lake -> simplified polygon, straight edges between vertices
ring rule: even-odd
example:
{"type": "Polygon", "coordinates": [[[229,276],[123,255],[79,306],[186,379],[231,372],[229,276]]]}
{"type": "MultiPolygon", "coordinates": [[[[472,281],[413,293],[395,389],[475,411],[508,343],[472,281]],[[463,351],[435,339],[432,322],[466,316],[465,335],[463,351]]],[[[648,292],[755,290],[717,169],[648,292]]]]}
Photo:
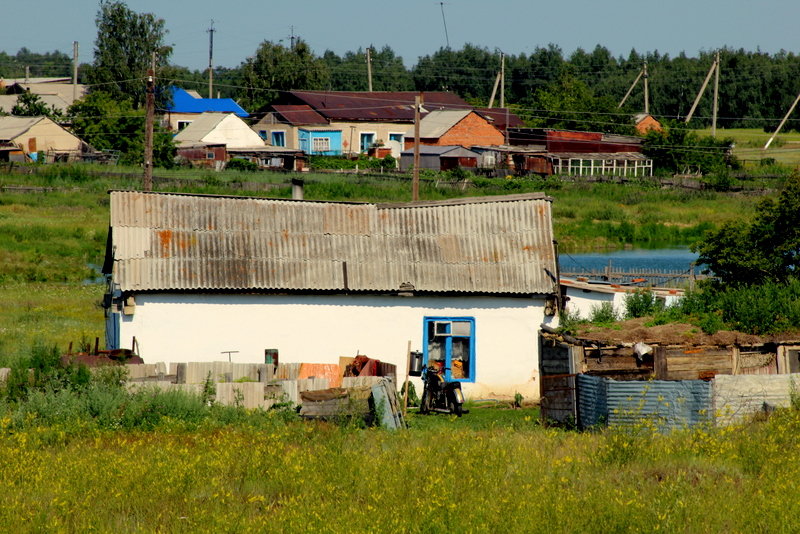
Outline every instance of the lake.
{"type": "MultiPolygon", "coordinates": [[[[692,262],[696,261],[698,255],[692,252],[687,248],[676,248],[674,249],[636,249],[599,253],[561,253],[559,260],[560,269],[562,273],[580,273],[592,270],[602,272],[611,262],[611,266],[614,271],[647,271],[652,270],[689,273],[692,262]]],[[[701,274],[701,267],[695,267],[695,274],[701,274]]],[[[653,281],[658,277],[651,276],[646,277],[653,281]]]]}

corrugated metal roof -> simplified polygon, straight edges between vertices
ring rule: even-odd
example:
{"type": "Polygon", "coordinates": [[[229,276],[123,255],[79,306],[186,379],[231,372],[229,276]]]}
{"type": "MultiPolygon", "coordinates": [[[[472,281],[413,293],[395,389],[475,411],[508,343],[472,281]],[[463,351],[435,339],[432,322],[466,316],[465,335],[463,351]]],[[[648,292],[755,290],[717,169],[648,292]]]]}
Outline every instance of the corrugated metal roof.
{"type": "MultiPolygon", "coordinates": [[[[471,110],[436,110],[430,112],[423,117],[420,122],[420,138],[434,138],[438,139],[471,113],[471,110]]],[[[406,135],[413,135],[413,130],[406,135]]]]}
{"type": "Polygon", "coordinates": [[[113,278],[123,291],[172,290],[306,290],[397,291],[403,283],[411,283],[417,291],[504,294],[546,294],[554,291],[556,266],[551,223],[551,199],[541,194],[455,199],[446,201],[388,204],[365,204],[280,200],[244,197],[219,197],[165,193],[111,192],[111,240],[107,255],[113,255],[113,278]]]}
{"type": "Polygon", "coordinates": [[[0,140],[12,140],[26,132],[40,121],[49,120],[44,117],[30,117],[8,116],[0,117],[0,140]]]}
{"type": "MultiPolygon", "coordinates": [[[[291,91],[282,97],[281,104],[306,104],[330,121],[386,121],[413,122],[415,97],[421,93],[415,92],[377,92],[291,91]]],[[[468,103],[453,93],[441,92],[425,92],[423,96],[423,108],[428,111],[439,109],[473,109],[468,103]]]]}
{"type": "Polygon", "coordinates": [[[272,107],[276,113],[280,115],[287,123],[294,125],[304,125],[327,124],[327,120],[321,115],[315,111],[308,105],[276,105],[272,107]]]}
{"type": "MultiPolygon", "coordinates": [[[[479,157],[478,153],[463,147],[456,145],[419,145],[419,151],[421,155],[435,155],[453,157],[479,157]]],[[[401,151],[401,155],[414,155],[414,150],[412,149],[401,151]]]]}
{"type": "Polygon", "coordinates": [[[231,98],[201,98],[195,97],[196,92],[193,94],[181,88],[171,86],[172,97],[172,101],[166,110],[176,113],[203,113],[208,112],[233,113],[240,117],[248,117],[248,113],[231,98]]]}

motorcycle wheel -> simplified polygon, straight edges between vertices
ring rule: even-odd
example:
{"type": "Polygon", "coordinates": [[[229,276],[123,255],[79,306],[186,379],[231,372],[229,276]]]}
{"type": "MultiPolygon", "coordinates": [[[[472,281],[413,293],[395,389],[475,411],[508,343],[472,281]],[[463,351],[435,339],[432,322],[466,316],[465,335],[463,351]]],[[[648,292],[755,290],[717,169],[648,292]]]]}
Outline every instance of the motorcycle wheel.
{"type": "Polygon", "coordinates": [[[448,409],[449,407],[449,411],[459,417],[463,416],[463,411],[462,404],[458,403],[454,401],[451,400],[450,399],[448,409]]]}
{"type": "Polygon", "coordinates": [[[430,411],[430,397],[429,392],[424,390],[421,398],[420,403],[419,414],[428,414],[430,411]]]}

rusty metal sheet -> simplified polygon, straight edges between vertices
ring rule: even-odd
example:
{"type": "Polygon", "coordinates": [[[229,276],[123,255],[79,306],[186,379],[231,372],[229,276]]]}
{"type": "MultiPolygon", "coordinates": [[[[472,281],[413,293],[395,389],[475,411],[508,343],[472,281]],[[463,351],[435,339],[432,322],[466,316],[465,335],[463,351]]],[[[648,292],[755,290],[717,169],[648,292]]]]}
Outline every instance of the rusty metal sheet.
{"type": "Polygon", "coordinates": [[[118,191],[111,193],[111,242],[107,254],[113,261],[112,277],[123,291],[188,289],[243,290],[247,289],[397,291],[402,283],[411,283],[416,291],[503,294],[546,294],[553,291],[556,270],[549,198],[541,194],[516,195],[396,204],[360,204],[118,191]]]}

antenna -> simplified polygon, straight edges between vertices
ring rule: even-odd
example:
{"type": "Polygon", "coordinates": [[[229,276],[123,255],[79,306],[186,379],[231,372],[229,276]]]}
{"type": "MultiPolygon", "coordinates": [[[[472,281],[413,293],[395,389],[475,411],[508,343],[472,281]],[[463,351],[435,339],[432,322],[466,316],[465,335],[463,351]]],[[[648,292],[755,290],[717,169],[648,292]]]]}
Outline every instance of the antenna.
{"type": "Polygon", "coordinates": [[[291,46],[290,50],[294,50],[295,46],[295,42],[294,27],[292,24],[290,27],[290,46],[291,46]]]}
{"type": "Polygon", "coordinates": [[[449,39],[446,22],[444,10],[444,6],[445,4],[444,2],[440,2],[439,1],[443,20],[444,29],[446,40],[446,44],[448,49],[450,48],[449,39]]]}
{"type": "Polygon", "coordinates": [[[208,98],[213,98],[213,36],[215,31],[214,26],[214,21],[213,18],[210,22],[210,27],[207,31],[209,34],[209,64],[208,68],[209,76],[209,85],[208,98]]]}

